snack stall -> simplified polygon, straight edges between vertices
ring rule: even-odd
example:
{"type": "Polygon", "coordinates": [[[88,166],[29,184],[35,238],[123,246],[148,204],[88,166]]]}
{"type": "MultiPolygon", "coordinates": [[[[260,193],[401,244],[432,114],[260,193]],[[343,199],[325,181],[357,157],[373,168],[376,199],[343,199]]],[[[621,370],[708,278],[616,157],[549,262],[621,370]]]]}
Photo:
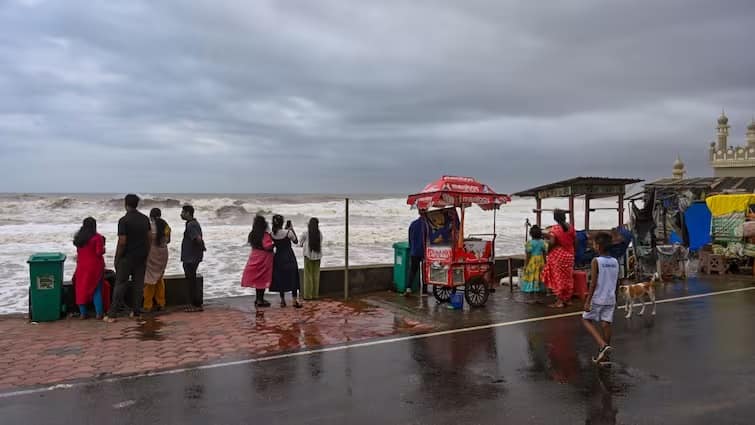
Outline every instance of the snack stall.
{"type": "Polygon", "coordinates": [[[729,266],[746,263],[753,246],[744,236],[749,197],[755,188],[755,177],[702,177],[685,179],[665,178],[646,184],[642,192],[630,196],[632,228],[635,234],[636,273],[638,277],[646,277],[656,272],[664,279],[686,276],[687,268],[698,269],[704,272],[724,272],[729,266]],[[693,265],[699,258],[699,268],[693,265]]]}
{"type": "Polygon", "coordinates": [[[422,192],[408,196],[407,205],[426,211],[424,215],[428,226],[428,232],[425,250],[425,260],[422,271],[424,282],[433,286],[433,293],[438,302],[448,302],[459,287],[464,287],[464,295],[470,306],[477,307],[484,305],[488,298],[494,281],[495,247],[496,232],[495,225],[495,215],[501,205],[510,202],[510,196],[503,194],[498,194],[488,186],[470,177],[445,176],[426,186],[422,192]],[[487,211],[493,211],[493,220],[492,233],[464,235],[465,209],[474,204],[487,211]]]}
{"type": "Polygon", "coordinates": [[[553,209],[543,209],[543,200],[554,198],[568,199],[568,208],[564,208],[569,217],[569,222],[576,227],[575,200],[579,198],[584,198],[584,229],[577,232],[577,247],[575,255],[575,266],[579,268],[588,267],[592,258],[596,255],[590,242],[597,232],[604,231],[612,233],[615,242],[611,252],[621,259],[626,251],[632,238],[630,233],[624,224],[624,198],[627,185],[639,183],[642,179],[628,178],[590,177],[576,177],[569,179],[551,183],[515,193],[514,196],[535,198],[536,208],[532,210],[536,218],[536,224],[542,228],[542,212],[553,211],[553,209]],[[591,229],[590,222],[591,214],[599,210],[608,210],[617,211],[617,226],[612,229],[591,229]],[[617,197],[616,206],[599,208],[591,206],[591,200],[608,198],[617,197]]]}

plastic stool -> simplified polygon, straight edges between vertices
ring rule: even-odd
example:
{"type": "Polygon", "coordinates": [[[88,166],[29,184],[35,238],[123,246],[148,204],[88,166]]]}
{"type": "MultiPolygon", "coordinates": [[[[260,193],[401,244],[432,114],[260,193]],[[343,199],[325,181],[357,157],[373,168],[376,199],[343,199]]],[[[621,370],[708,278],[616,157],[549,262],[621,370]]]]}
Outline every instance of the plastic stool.
{"type": "Polygon", "coordinates": [[[728,270],[728,264],[727,259],[725,255],[717,255],[713,254],[715,255],[710,255],[708,263],[708,274],[716,273],[721,274],[725,274],[728,270]]]}
{"type": "Polygon", "coordinates": [[[575,270],[573,271],[574,289],[574,296],[578,297],[583,300],[586,298],[588,290],[587,285],[587,273],[583,271],[575,270]]]}

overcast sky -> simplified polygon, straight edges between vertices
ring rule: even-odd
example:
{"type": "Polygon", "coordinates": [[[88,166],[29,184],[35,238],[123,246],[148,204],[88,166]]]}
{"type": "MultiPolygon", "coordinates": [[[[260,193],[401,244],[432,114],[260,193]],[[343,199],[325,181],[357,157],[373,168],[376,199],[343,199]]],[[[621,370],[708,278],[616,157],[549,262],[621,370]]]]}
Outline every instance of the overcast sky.
{"type": "Polygon", "coordinates": [[[473,175],[502,191],[515,191],[556,179],[581,175],[652,178],[669,175],[676,155],[681,154],[691,176],[708,176],[707,145],[714,139],[716,118],[724,107],[732,125],[732,144],[743,144],[745,129],[755,111],[755,0],[684,0],[456,1],[296,1],[274,0],[150,1],[0,0],[0,192],[367,192],[406,193],[443,174],[473,175]]]}

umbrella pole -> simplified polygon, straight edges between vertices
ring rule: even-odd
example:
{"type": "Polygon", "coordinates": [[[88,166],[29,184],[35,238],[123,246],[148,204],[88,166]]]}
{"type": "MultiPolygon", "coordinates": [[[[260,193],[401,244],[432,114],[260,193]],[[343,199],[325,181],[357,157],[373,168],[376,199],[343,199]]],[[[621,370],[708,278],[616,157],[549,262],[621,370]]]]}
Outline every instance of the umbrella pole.
{"type": "Polygon", "coordinates": [[[493,234],[492,255],[494,265],[495,263],[495,257],[496,259],[495,252],[495,242],[497,238],[496,225],[496,219],[497,207],[492,211],[494,211],[493,222],[493,234]]]}
{"type": "Polygon", "coordinates": [[[494,235],[496,235],[497,237],[496,230],[496,218],[497,208],[496,208],[492,211],[494,211],[493,230],[494,235]]]}
{"type": "Polygon", "coordinates": [[[464,236],[465,216],[465,209],[463,205],[461,207],[461,214],[460,227],[458,239],[458,247],[461,248],[463,247],[464,236]]]}
{"type": "Polygon", "coordinates": [[[495,285],[496,273],[496,253],[495,248],[497,235],[496,230],[496,225],[497,205],[494,210],[493,221],[493,239],[491,248],[492,248],[491,256],[492,262],[492,269],[490,273],[491,278],[490,283],[491,287],[495,285]]]}

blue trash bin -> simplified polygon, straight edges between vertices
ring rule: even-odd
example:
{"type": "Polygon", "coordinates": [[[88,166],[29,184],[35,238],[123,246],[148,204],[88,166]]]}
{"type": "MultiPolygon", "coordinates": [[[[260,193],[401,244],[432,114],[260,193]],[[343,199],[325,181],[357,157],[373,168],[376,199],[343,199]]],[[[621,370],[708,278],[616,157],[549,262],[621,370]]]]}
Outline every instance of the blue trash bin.
{"type": "Polygon", "coordinates": [[[452,308],[458,310],[463,309],[464,301],[464,297],[462,293],[460,292],[456,292],[452,294],[451,293],[450,304],[452,308]]]}

